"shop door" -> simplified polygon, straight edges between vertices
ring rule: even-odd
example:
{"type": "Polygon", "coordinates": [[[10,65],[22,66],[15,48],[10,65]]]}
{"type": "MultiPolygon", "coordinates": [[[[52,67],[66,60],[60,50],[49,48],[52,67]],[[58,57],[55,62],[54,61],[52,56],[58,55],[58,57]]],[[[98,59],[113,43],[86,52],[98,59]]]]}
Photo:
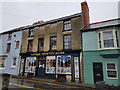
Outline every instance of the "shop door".
{"type": "Polygon", "coordinates": [[[44,77],[45,75],[45,65],[46,61],[45,63],[45,57],[40,57],[39,60],[39,65],[37,75],[39,77],[44,77]]]}
{"type": "Polygon", "coordinates": [[[93,67],[94,77],[94,83],[101,81],[103,81],[103,72],[102,63],[93,63],[93,67]]]}

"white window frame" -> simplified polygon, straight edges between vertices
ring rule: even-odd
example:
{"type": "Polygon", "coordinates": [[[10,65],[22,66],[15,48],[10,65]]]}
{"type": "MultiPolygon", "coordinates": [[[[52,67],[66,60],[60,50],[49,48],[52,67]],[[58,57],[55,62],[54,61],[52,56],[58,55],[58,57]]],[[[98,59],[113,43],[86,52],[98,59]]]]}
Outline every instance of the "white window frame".
{"type": "MultiPolygon", "coordinates": [[[[55,70],[54,72],[51,71],[51,72],[49,72],[47,71],[48,67],[47,67],[47,59],[48,59],[48,57],[53,59],[55,59],[55,61],[56,61],[56,56],[48,56],[46,57],[46,70],[45,70],[47,74],[55,74],[56,73],[56,67],[51,67],[52,70],[55,70]]],[[[56,63],[56,62],[55,63],[56,63]]]]}
{"type": "MultiPolygon", "coordinates": [[[[73,72],[67,73],[63,73],[59,72],[61,73],[57,72],[58,68],[58,57],[61,57],[62,55],[60,56],[61,55],[57,56],[56,65],[56,73],[59,74],[71,74],[73,72]]],[[[71,55],[63,55],[64,56],[70,57],[71,59],[71,55]]],[[[70,67],[71,69],[71,66],[70,67]]]]}
{"type": "Polygon", "coordinates": [[[115,32],[117,31],[117,36],[118,34],[118,40],[119,40],[118,30],[116,30],[117,29],[113,28],[115,29],[105,30],[99,29],[101,30],[97,31],[98,44],[98,48],[99,50],[110,49],[119,49],[120,47],[120,43],[118,41],[119,44],[118,48],[117,45],[117,40],[115,32]],[[114,47],[109,47],[105,48],[104,46],[103,33],[105,32],[109,32],[112,31],[113,35],[114,47]],[[101,41],[101,49],[100,46],[99,42],[100,40],[101,41]],[[100,34],[100,39],[99,41],[99,32],[100,34]]]}
{"type": "Polygon", "coordinates": [[[118,79],[118,75],[117,66],[116,62],[107,62],[106,65],[106,77],[109,79],[118,79]],[[107,71],[116,71],[116,77],[108,77],[108,75],[107,71]],[[115,64],[115,69],[109,69],[107,68],[107,64],[115,64]]]}
{"type": "Polygon", "coordinates": [[[17,59],[19,58],[15,57],[12,58],[12,63],[11,68],[15,68],[17,64],[17,59]],[[16,58],[16,65],[13,65],[13,62],[14,58],[16,58]]]}

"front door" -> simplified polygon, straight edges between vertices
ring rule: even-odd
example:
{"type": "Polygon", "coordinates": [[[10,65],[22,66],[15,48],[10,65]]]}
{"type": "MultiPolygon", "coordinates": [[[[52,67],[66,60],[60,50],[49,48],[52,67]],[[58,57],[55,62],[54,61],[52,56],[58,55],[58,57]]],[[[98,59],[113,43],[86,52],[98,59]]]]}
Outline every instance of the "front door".
{"type": "Polygon", "coordinates": [[[94,77],[94,85],[96,82],[103,81],[103,72],[102,63],[101,62],[99,63],[93,63],[93,67],[94,77]]]}
{"type": "Polygon", "coordinates": [[[39,57],[39,66],[37,72],[38,70],[37,75],[39,77],[45,77],[45,65],[46,61],[45,63],[45,57],[39,57]]]}

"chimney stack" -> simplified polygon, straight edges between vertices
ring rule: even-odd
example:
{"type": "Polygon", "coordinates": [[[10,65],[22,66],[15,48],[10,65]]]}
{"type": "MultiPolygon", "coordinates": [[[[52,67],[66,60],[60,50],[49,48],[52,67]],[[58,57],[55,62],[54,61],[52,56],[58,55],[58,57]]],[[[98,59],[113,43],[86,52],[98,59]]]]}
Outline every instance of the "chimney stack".
{"type": "Polygon", "coordinates": [[[88,5],[86,1],[85,1],[81,3],[81,10],[83,14],[84,22],[84,26],[88,26],[90,24],[89,13],[89,9],[88,5]]]}

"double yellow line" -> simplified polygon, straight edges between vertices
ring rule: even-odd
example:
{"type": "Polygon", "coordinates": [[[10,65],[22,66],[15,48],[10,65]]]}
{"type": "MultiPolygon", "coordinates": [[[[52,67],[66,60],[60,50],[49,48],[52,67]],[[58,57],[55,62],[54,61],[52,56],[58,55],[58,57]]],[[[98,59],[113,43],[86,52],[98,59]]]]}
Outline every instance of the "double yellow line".
{"type": "Polygon", "coordinates": [[[18,84],[13,83],[9,83],[9,85],[12,85],[24,88],[26,88],[38,90],[44,90],[46,89],[32,87],[27,86],[18,84]]]}
{"type": "MultiPolygon", "coordinates": [[[[18,78],[16,79],[24,80],[30,82],[38,83],[50,85],[60,86],[64,87],[73,88],[79,88],[81,87],[67,85],[63,85],[52,83],[42,82],[33,80],[23,79],[18,78]]],[[[34,89],[38,89],[40,88],[36,88],[34,89]]],[[[28,87],[27,85],[26,88],[28,87]]],[[[44,88],[43,90],[45,90],[44,88]]]]}

